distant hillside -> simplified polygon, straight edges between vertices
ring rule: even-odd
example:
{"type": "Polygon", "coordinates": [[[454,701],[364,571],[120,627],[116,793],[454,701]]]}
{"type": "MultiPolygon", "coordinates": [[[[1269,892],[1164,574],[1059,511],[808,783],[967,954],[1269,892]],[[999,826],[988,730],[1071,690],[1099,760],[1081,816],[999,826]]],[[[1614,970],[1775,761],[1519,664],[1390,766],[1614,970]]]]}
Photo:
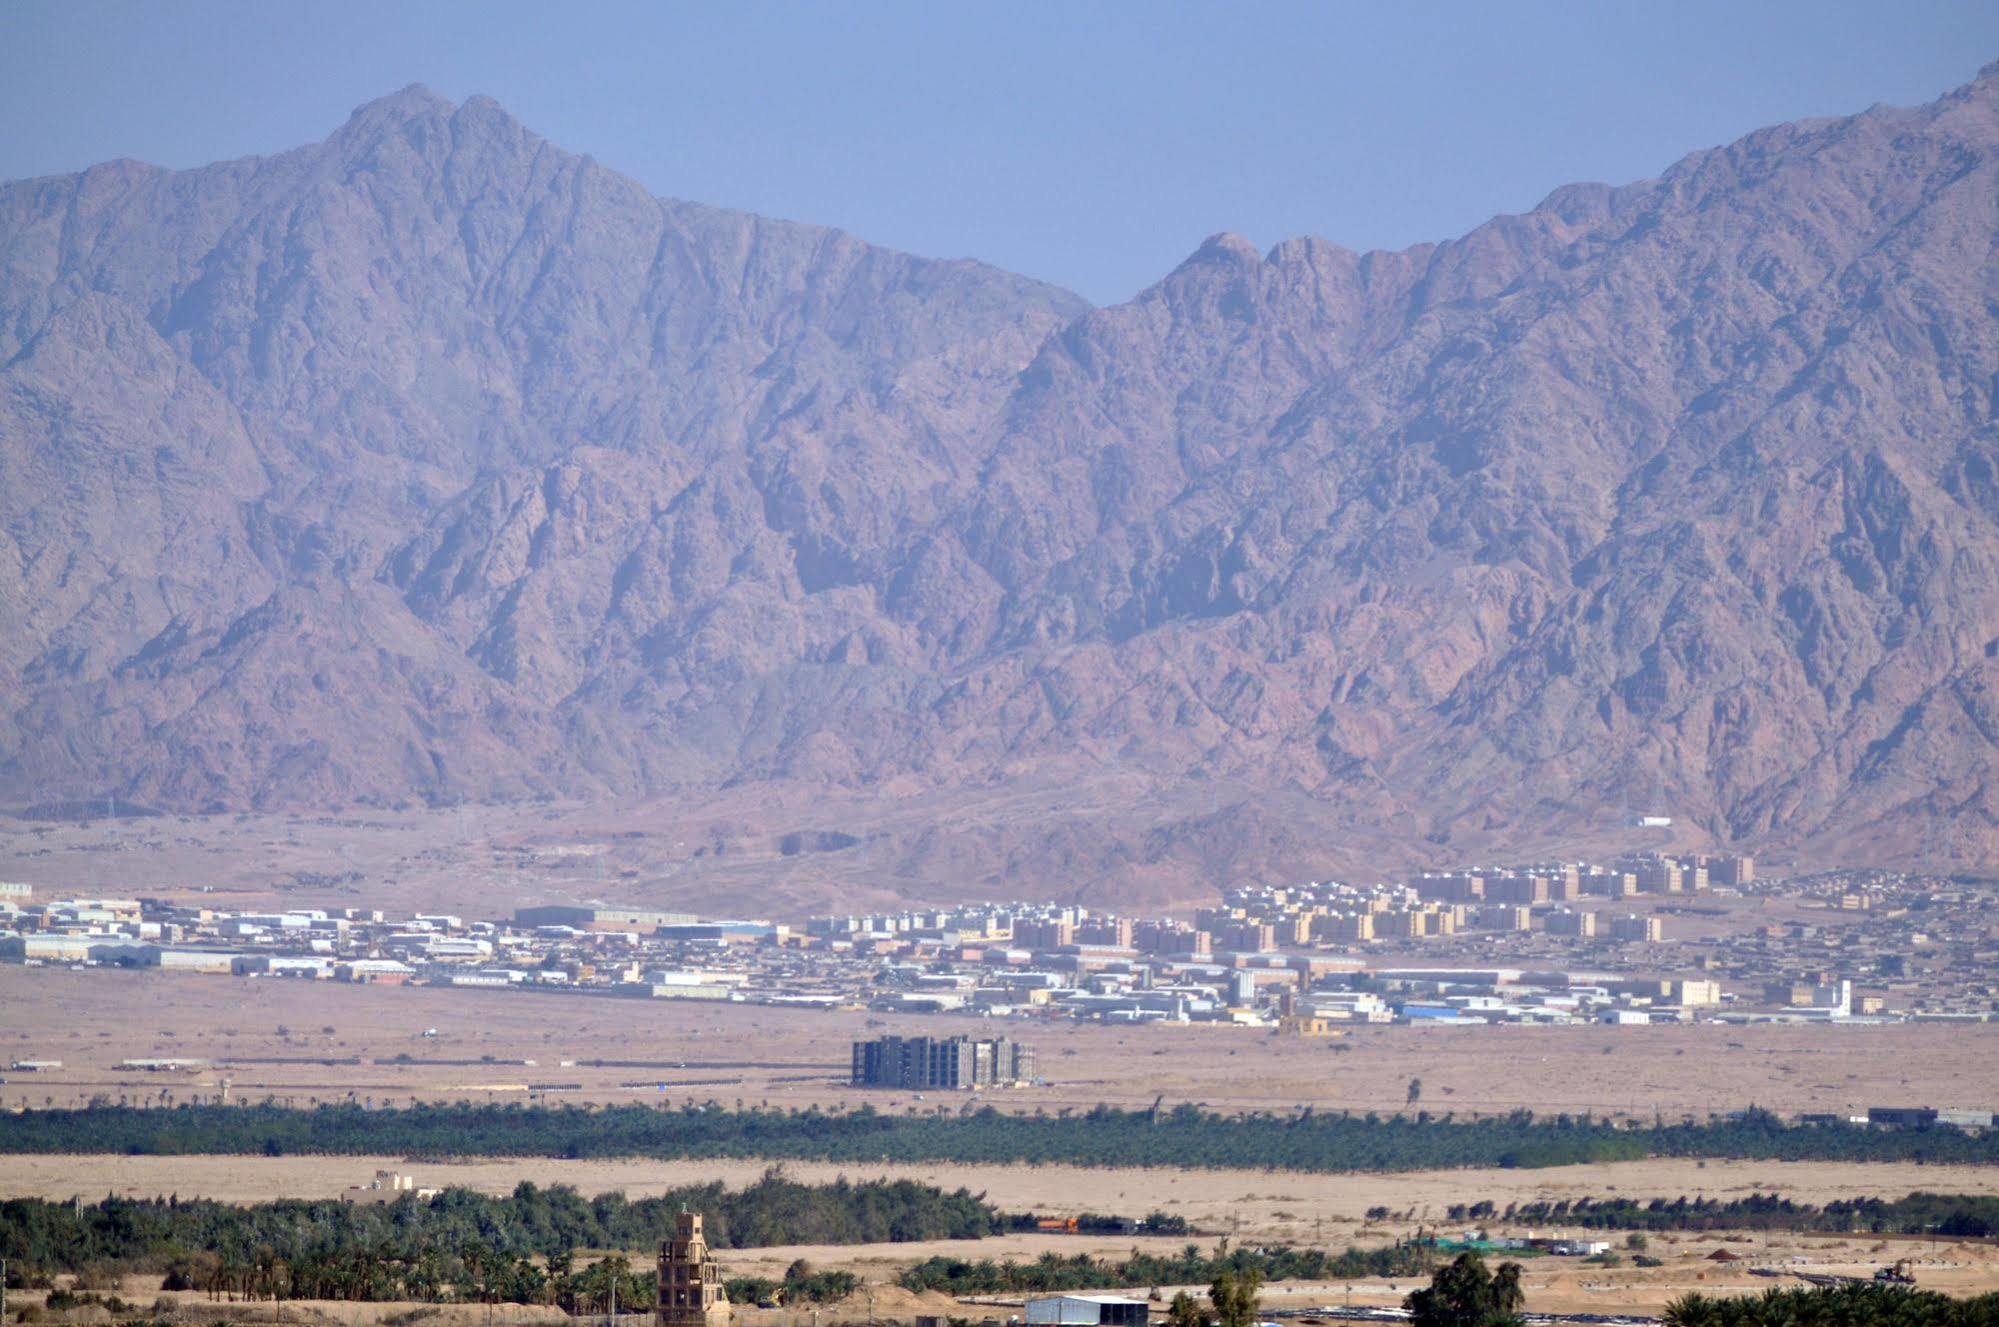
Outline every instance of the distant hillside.
{"type": "Polygon", "coordinates": [[[1301,864],[1296,826],[1398,839],[1440,856],[1584,836],[1638,809],[1676,814],[1700,843],[1999,868],[1999,68],[1930,106],[1771,128],[1628,187],[1575,186],[1447,244],[1363,256],[1308,238],[1262,252],[1220,235],[1132,303],[1107,309],[983,265],[907,257],[832,231],[672,201],[538,139],[485,98],[454,106],[415,88],[366,106],[324,144],[176,173],[124,161],[0,190],[0,799],[21,807],[115,796],[171,811],[824,786],[848,799],[1115,776],[1185,806],[1207,786],[1235,789],[1225,810],[986,855],[1020,876],[1083,860],[1105,877],[1199,839],[1242,871],[1301,864]]]}

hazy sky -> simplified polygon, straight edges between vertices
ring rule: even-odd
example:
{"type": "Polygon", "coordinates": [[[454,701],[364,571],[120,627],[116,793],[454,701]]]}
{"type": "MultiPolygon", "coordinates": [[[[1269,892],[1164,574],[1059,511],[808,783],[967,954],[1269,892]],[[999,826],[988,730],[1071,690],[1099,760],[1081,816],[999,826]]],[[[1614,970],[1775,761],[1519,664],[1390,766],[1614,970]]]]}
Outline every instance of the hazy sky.
{"type": "Polygon", "coordinates": [[[1774,121],[1931,100],[1999,56],[1999,2],[1610,0],[1606,3],[1458,4],[874,3],[760,4],[262,3],[0,2],[0,179],[67,171],[116,156],[180,167],[324,138],[358,104],[417,81],[454,100],[484,91],[549,139],[631,174],[658,193],[844,227],[870,240],[936,256],[973,256],[1068,286],[1099,302],[1126,298],[1165,273],[1212,231],[1237,229],[1262,246],[1308,232],[1357,248],[1392,247],[1458,234],[1495,212],[1524,210],[1563,182],[1649,177],[1683,154],[1774,121]]]}

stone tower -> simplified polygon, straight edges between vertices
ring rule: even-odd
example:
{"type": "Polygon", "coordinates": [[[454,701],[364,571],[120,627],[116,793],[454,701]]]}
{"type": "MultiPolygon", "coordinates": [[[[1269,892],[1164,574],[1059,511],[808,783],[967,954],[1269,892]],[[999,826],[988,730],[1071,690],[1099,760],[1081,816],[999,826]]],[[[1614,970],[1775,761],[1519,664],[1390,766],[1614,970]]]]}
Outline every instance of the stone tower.
{"type": "Polygon", "coordinates": [[[674,1237],[661,1245],[657,1274],[657,1318],[659,1327],[727,1327],[733,1315],[724,1290],[722,1275],[706,1244],[701,1215],[684,1211],[678,1215],[674,1237]]]}

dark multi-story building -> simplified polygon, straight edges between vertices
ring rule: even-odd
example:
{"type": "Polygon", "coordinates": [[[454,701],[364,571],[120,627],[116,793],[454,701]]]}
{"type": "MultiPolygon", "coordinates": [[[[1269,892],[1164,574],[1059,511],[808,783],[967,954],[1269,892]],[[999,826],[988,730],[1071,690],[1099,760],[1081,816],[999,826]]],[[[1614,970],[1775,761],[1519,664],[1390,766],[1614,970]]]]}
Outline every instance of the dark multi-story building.
{"type": "Polygon", "coordinates": [[[1031,1081],[1034,1069],[1033,1051],[1009,1038],[978,1039],[962,1036],[946,1038],[888,1036],[852,1044],[852,1083],[856,1086],[892,1087],[916,1090],[957,1090],[991,1086],[1007,1086],[1031,1081]]]}
{"type": "Polygon", "coordinates": [[[1517,874],[1488,879],[1485,883],[1483,898],[1490,903],[1535,905],[1549,902],[1551,896],[1550,883],[1547,877],[1531,874],[1517,874]]]}
{"type": "Polygon", "coordinates": [[[1276,948],[1276,929],[1272,924],[1255,922],[1240,922],[1228,927],[1222,938],[1231,950],[1265,953],[1276,948]]]}
{"type": "Polygon", "coordinates": [[[1075,941],[1082,944],[1129,949],[1134,946],[1134,920],[1127,917],[1100,917],[1090,919],[1078,925],[1074,933],[1075,941]]]}
{"type": "Polygon", "coordinates": [[[1016,945],[1022,948],[1034,950],[1053,950],[1076,943],[1076,926],[1070,922],[1058,919],[1038,920],[1023,919],[1014,923],[1013,938],[1016,945]]]}

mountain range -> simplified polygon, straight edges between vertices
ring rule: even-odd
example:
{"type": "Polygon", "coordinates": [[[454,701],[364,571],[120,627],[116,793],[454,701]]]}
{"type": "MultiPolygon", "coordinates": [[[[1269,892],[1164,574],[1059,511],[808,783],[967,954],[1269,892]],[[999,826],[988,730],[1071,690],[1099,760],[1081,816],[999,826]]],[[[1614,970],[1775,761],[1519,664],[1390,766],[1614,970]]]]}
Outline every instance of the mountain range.
{"type": "MultiPolygon", "coordinates": [[[[1647,812],[1673,815],[1685,844],[1832,861],[1999,866],[1999,68],[1930,105],[1771,127],[1628,186],[1575,185],[1449,242],[1361,255],[1312,237],[1263,250],[1223,233],[1131,302],[1109,308],[980,263],[913,258],[828,229],[655,197],[624,175],[544,142],[485,97],[455,105],[416,87],[367,105],[322,144],[180,172],[125,161],[0,187],[0,802],[23,808],[111,796],[177,812],[698,796],[818,787],[850,804],[1115,779],[1205,811],[1115,831],[1139,856],[1266,839],[1270,821],[1418,859],[1555,849],[1647,812]]],[[[1297,850],[1248,850],[1225,869],[1303,868],[1297,850]]],[[[1001,875],[1047,869],[1048,856],[1002,856],[1001,875]]]]}

